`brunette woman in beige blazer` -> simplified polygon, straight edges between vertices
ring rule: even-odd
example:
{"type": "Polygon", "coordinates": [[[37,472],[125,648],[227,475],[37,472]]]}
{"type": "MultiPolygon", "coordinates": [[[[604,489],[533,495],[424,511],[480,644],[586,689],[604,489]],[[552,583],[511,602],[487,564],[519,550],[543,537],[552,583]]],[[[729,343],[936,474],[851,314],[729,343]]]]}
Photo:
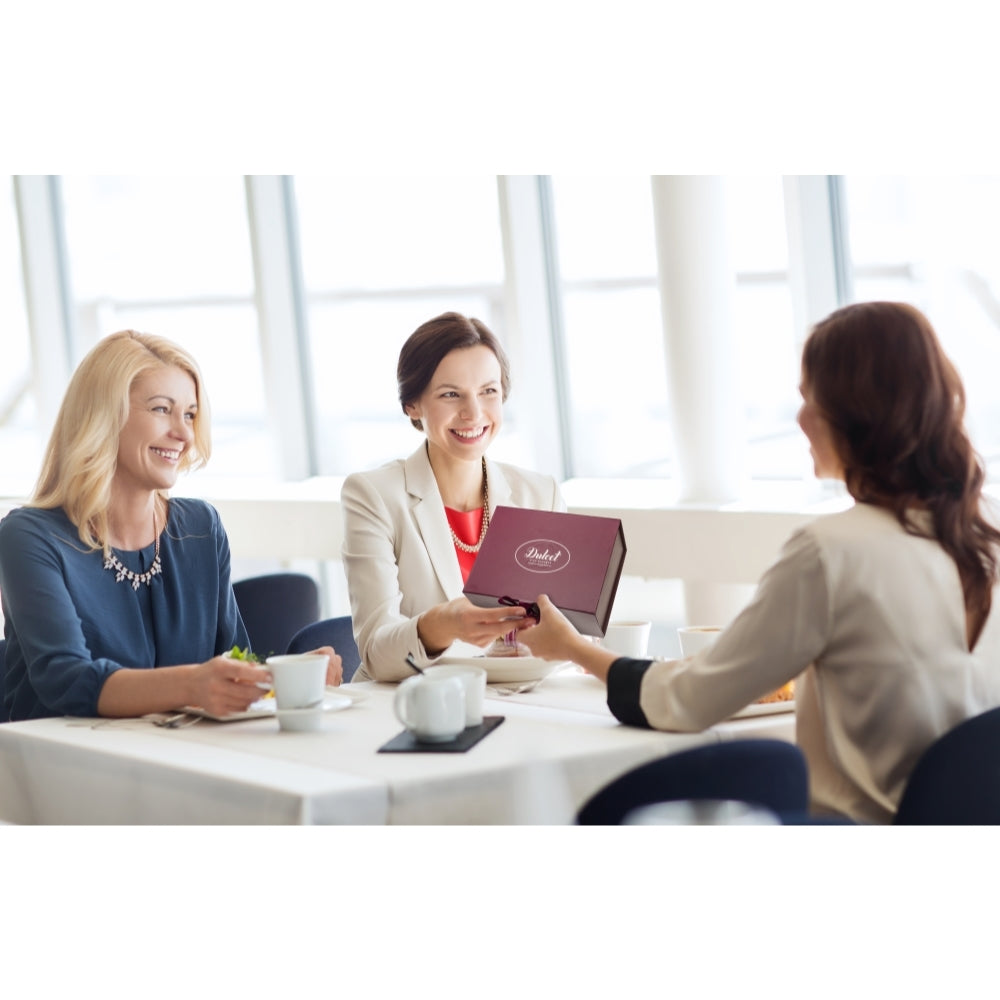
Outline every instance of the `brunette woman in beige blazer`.
{"type": "Polygon", "coordinates": [[[414,454],[371,471],[355,473],[346,479],[341,495],[344,520],[343,558],[347,577],[355,636],[363,659],[355,680],[399,681],[413,675],[405,657],[424,667],[446,652],[478,654],[498,637],[531,624],[521,608],[478,608],[462,595],[463,587],[497,504],[554,511],[567,509],[554,478],[487,459],[487,449],[502,427],[502,410],[510,389],[509,361],[497,338],[482,322],[450,311],[423,324],[407,339],[398,358],[397,377],[401,407],[424,438],[414,454]]]}
{"type": "Polygon", "coordinates": [[[871,302],[844,306],[815,326],[803,348],[799,423],[809,442],[817,477],[842,480],[856,503],[847,510],[817,518],[793,534],[747,606],[711,647],[680,661],[621,658],[584,640],[545,596],[538,596],[541,622],[524,637],[535,655],[557,660],[572,659],[608,684],[608,708],[624,723],[678,731],[701,731],[794,678],[797,741],[808,761],[812,810],[871,823],[891,822],[916,761],[933,742],[962,721],[1000,705],[1000,540],[996,510],[983,494],[984,467],[964,428],[965,393],[960,378],[923,313],[903,303],[871,302]]]}

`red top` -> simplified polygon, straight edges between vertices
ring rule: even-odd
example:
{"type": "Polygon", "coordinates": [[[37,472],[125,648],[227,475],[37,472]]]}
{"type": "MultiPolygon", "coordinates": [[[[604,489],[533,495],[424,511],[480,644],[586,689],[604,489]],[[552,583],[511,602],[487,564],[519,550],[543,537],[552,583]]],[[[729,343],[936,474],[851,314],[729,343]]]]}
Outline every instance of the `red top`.
{"type": "MultiPolygon", "coordinates": [[[[446,516],[450,526],[460,540],[468,545],[476,545],[480,539],[483,512],[482,507],[468,511],[458,511],[451,508],[445,507],[446,516]]],[[[464,583],[468,578],[478,553],[467,552],[455,546],[457,556],[464,583]]]]}

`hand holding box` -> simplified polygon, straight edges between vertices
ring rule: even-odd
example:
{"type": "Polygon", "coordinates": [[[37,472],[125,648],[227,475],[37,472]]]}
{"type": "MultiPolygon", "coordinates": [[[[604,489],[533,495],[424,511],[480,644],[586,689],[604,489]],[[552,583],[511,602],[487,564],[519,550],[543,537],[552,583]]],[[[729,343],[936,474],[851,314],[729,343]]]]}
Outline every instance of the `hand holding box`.
{"type": "Polygon", "coordinates": [[[624,562],[626,547],[620,519],[512,507],[498,506],[492,516],[489,529],[463,591],[471,602],[481,607],[494,607],[500,603],[531,604],[544,592],[583,635],[603,636],[609,622],[624,562]]]}

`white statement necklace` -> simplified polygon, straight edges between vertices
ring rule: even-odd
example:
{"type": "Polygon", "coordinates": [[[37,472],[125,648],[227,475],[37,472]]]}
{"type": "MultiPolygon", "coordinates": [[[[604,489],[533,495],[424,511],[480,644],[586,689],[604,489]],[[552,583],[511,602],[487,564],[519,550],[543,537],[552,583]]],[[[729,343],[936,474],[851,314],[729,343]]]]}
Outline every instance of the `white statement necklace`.
{"type": "Polygon", "coordinates": [[[150,586],[153,577],[162,573],[162,567],[160,556],[159,534],[157,530],[155,512],[153,522],[155,540],[154,559],[149,569],[142,573],[137,573],[125,567],[111,551],[104,560],[104,569],[114,572],[116,582],[127,581],[136,592],[142,584],[150,586]]]}
{"type": "Polygon", "coordinates": [[[482,461],[483,487],[483,509],[479,540],[475,545],[470,545],[462,541],[457,535],[453,527],[449,527],[455,546],[462,551],[469,553],[478,553],[484,540],[490,523],[489,510],[489,503],[488,482],[486,470],[485,457],[482,461]]]}

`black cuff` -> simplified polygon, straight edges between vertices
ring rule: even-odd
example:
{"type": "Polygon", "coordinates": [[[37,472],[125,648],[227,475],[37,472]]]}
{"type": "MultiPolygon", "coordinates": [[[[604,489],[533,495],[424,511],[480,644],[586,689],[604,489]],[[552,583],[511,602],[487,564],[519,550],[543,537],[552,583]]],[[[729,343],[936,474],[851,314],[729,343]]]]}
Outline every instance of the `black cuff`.
{"type": "Polygon", "coordinates": [[[613,715],[620,721],[626,724],[640,727],[651,728],[649,723],[639,704],[642,679],[646,671],[652,664],[653,660],[640,660],[622,657],[612,663],[607,678],[607,704],[613,715]]]}

